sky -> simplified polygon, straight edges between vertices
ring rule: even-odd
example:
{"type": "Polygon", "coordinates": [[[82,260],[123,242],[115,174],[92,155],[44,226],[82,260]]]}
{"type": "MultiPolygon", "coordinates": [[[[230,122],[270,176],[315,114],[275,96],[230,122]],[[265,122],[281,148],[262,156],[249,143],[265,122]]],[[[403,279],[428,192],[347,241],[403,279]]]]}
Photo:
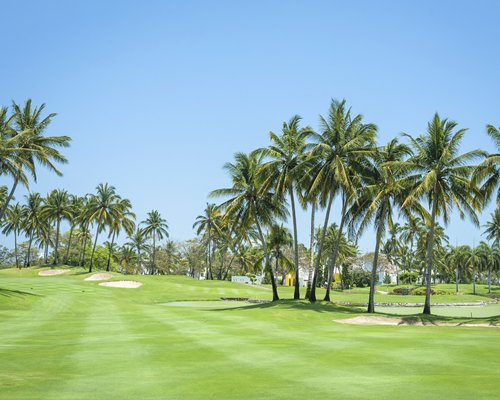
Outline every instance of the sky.
{"type": "MultiPolygon", "coordinates": [[[[35,104],[45,103],[47,112],[57,113],[46,134],[72,136],[71,148],[63,150],[70,163],[62,166],[63,178],[39,169],[38,182],[30,184],[30,190],[44,194],[58,187],[80,195],[93,192],[101,181],[114,185],[121,196],[130,199],[139,221],[146,219],[146,213],[156,208],[168,222],[172,240],[186,240],[195,235],[192,225],[205,208],[210,190],[231,186],[222,166],[233,159],[234,152],[246,152],[268,145],[269,131],[280,132],[282,122],[299,113],[304,124],[319,129],[319,115],[326,115],[331,99],[346,99],[352,110],[378,126],[381,145],[404,131],[413,135],[424,133],[435,111],[469,129],[461,150],[480,149],[495,150],[484,129],[487,123],[500,127],[500,23],[500,4],[496,1],[250,1],[30,1],[16,2],[0,0],[2,19],[0,26],[0,106],[32,99],[35,104]]],[[[481,230],[455,216],[446,230],[451,243],[477,243],[484,239],[481,230]]],[[[299,241],[308,244],[309,213],[299,214],[299,241]]],[[[370,229],[359,242],[361,251],[373,251],[375,234],[370,229]]],[[[484,225],[494,208],[491,203],[479,218],[484,225]]],[[[339,203],[334,203],[333,221],[339,221],[339,203]]],[[[26,189],[16,191],[16,200],[23,201],[26,189]]],[[[7,178],[0,176],[0,184],[12,184],[7,178]]],[[[0,241],[10,245],[11,239],[0,236],[0,241]]]]}

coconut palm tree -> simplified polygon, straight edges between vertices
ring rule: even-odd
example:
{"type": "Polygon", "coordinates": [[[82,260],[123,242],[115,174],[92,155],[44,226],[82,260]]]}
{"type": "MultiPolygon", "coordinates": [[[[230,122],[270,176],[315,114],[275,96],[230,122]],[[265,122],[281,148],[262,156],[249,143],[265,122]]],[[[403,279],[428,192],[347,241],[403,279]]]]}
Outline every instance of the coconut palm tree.
{"type": "Polygon", "coordinates": [[[396,231],[393,217],[394,211],[403,201],[406,187],[402,185],[403,171],[387,167],[388,162],[402,161],[412,153],[409,147],[399,143],[397,139],[391,139],[386,146],[378,150],[373,156],[373,163],[369,171],[370,175],[365,175],[366,184],[362,191],[359,199],[352,207],[350,211],[350,220],[351,229],[357,229],[357,235],[361,235],[372,221],[376,229],[375,251],[372,266],[368,307],[367,313],[375,313],[374,297],[380,245],[387,227],[391,230],[396,231]]]}
{"type": "Polygon", "coordinates": [[[89,273],[92,272],[93,262],[98,236],[113,219],[116,218],[120,210],[119,202],[120,198],[116,193],[116,187],[101,183],[96,188],[97,193],[95,195],[91,195],[88,204],[88,209],[87,220],[96,224],[96,232],[93,245],[90,262],[89,273]]]}
{"type": "Polygon", "coordinates": [[[71,206],[69,201],[70,197],[67,191],[58,189],[49,193],[42,209],[42,215],[55,222],[56,226],[55,235],[55,244],[53,265],[59,264],[59,248],[60,226],[61,221],[64,219],[70,220],[72,216],[71,206]]]}
{"type": "Polygon", "coordinates": [[[406,268],[410,274],[410,284],[412,284],[412,277],[413,265],[415,254],[415,250],[414,246],[415,242],[418,238],[419,234],[423,231],[425,227],[422,219],[410,213],[406,215],[407,220],[400,228],[400,235],[399,239],[404,243],[409,243],[409,250],[407,260],[408,262],[406,268]]]}
{"type": "Polygon", "coordinates": [[[109,271],[111,259],[115,246],[114,247],[116,237],[121,231],[123,227],[127,235],[131,235],[135,229],[135,214],[131,210],[132,206],[130,201],[127,199],[119,199],[115,207],[115,212],[110,215],[109,226],[109,236],[111,237],[111,241],[108,247],[108,257],[106,271],[109,271]]]}
{"type": "MultiPolygon", "coordinates": [[[[309,190],[312,196],[318,196],[321,205],[326,206],[325,221],[323,227],[323,235],[319,240],[318,252],[309,299],[312,302],[316,301],[316,284],[324,242],[324,236],[327,230],[332,203],[336,195],[340,194],[341,204],[341,219],[338,231],[343,232],[346,214],[348,207],[355,199],[361,183],[366,158],[372,154],[377,128],[374,124],[364,124],[362,115],[351,115],[351,109],[346,107],[346,100],[339,101],[333,100],[331,104],[328,117],[320,117],[321,133],[310,134],[314,145],[310,153],[310,161],[312,165],[309,171],[311,182],[309,190]]],[[[325,300],[330,301],[330,290],[331,282],[328,282],[325,300]]],[[[335,268],[338,247],[334,252],[333,261],[333,268],[335,268]]]]}
{"type": "Polygon", "coordinates": [[[84,198],[79,196],[73,195],[69,195],[69,202],[70,216],[68,220],[70,224],[70,230],[69,235],[68,242],[65,255],[63,259],[63,263],[67,263],[69,259],[69,255],[71,247],[74,229],[79,224],[79,218],[83,211],[84,202],[84,198]]]}
{"type": "Polygon", "coordinates": [[[56,114],[52,113],[44,118],[42,116],[45,105],[44,103],[39,107],[32,107],[32,99],[28,99],[22,107],[13,102],[12,106],[14,113],[14,117],[12,123],[14,130],[12,137],[18,139],[18,147],[19,151],[16,157],[17,161],[11,170],[9,166],[2,165],[2,168],[7,168],[8,172],[12,177],[14,182],[8,197],[0,211],[0,220],[1,220],[6,208],[13,196],[17,186],[20,181],[27,186],[27,180],[23,173],[23,169],[27,168],[36,183],[37,177],[35,166],[37,163],[44,166],[58,175],[62,175],[55,163],[65,164],[68,160],[61,154],[57,148],[62,147],[68,147],[71,140],[70,136],[44,136],[43,134],[52,121],[56,114]]]}
{"type": "Polygon", "coordinates": [[[208,267],[206,273],[206,280],[213,280],[212,270],[212,266],[214,251],[215,234],[216,235],[220,234],[221,226],[221,215],[220,211],[216,205],[207,203],[207,206],[203,214],[196,217],[196,221],[193,225],[193,229],[197,227],[197,234],[200,235],[203,231],[207,236],[207,253],[208,267]]]}
{"type": "Polygon", "coordinates": [[[455,132],[456,122],[443,119],[436,113],[433,119],[428,123],[427,134],[414,138],[409,135],[405,135],[410,141],[414,154],[409,160],[401,162],[394,162],[393,167],[400,168],[409,175],[403,183],[409,189],[409,193],[403,203],[403,207],[409,207],[426,198],[430,208],[430,221],[428,233],[426,256],[426,295],[423,314],[431,314],[430,298],[431,290],[431,279],[434,253],[433,248],[435,227],[438,218],[442,217],[445,223],[448,223],[452,208],[456,206],[462,219],[467,215],[475,225],[479,224],[476,212],[482,208],[482,195],[478,187],[471,183],[471,176],[476,166],[469,164],[475,160],[484,157],[485,153],[479,150],[473,150],[459,155],[459,145],[467,129],[461,129],[455,132]]]}
{"type": "Polygon", "coordinates": [[[500,207],[500,126],[498,129],[492,125],[487,125],[486,128],[487,133],[491,138],[495,144],[498,152],[490,154],[486,158],[478,167],[474,172],[473,181],[476,183],[481,182],[481,188],[486,200],[488,200],[492,197],[496,196],[497,207],[500,207]]]}
{"type": "Polygon", "coordinates": [[[22,226],[23,220],[23,210],[22,206],[18,203],[17,203],[7,209],[6,216],[5,220],[3,224],[3,229],[2,231],[6,236],[13,232],[14,236],[14,249],[16,265],[17,268],[20,269],[20,265],[18,257],[18,253],[17,240],[19,232],[22,226]]]}
{"type": "Polygon", "coordinates": [[[42,216],[43,204],[44,200],[39,193],[30,193],[26,198],[26,203],[23,207],[23,221],[24,219],[23,227],[28,237],[28,248],[26,256],[25,265],[28,268],[31,264],[31,258],[30,260],[32,243],[38,229],[39,230],[42,223],[43,215],[42,216]]]}
{"type": "MultiPolygon", "coordinates": [[[[268,239],[268,247],[270,254],[275,260],[275,273],[277,274],[279,270],[279,265],[284,263],[286,267],[290,267],[292,265],[289,259],[286,257],[285,250],[288,247],[293,246],[293,241],[292,236],[288,229],[282,225],[274,224],[269,228],[268,239]]],[[[299,276],[296,271],[295,281],[299,281],[299,276]]],[[[283,277],[283,282],[286,274],[284,272],[283,277]]]]}
{"type": "Polygon", "coordinates": [[[300,299],[300,286],[298,278],[299,274],[299,261],[295,196],[300,195],[301,191],[296,189],[298,181],[303,177],[304,171],[304,164],[302,161],[306,148],[306,137],[313,132],[310,127],[302,128],[299,127],[301,116],[295,115],[287,122],[283,123],[281,135],[278,135],[272,132],[269,133],[271,143],[268,147],[257,150],[267,157],[272,159],[262,165],[262,172],[267,179],[263,186],[271,185],[274,187],[276,195],[279,201],[283,201],[286,196],[289,196],[292,214],[293,234],[294,263],[296,280],[295,279],[294,299],[300,299]]]}
{"type": "Polygon", "coordinates": [[[142,272],[142,252],[147,251],[149,247],[147,244],[147,238],[142,229],[137,228],[132,235],[129,235],[129,241],[125,245],[132,247],[137,252],[138,260],[138,267],[142,272]]]}
{"type": "Polygon", "coordinates": [[[147,219],[140,224],[144,224],[143,232],[146,237],[152,237],[153,242],[152,255],[151,275],[155,274],[156,268],[156,237],[161,241],[164,237],[169,238],[168,229],[168,225],[165,219],[162,218],[160,214],[157,210],[153,210],[147,214],[147,219]]]}
{"type": "Polygon", "coordinates": [[[224,168],[229,174],[233,184],[231,188],[217,189],[210,193],[210,197],[228,197],[230,198],[221,204],[220,208],[225,211],[225,219],[232,225],[239,226],[242,230],[256,226],[264,255],[264,265],[270,276],[273,294],[273,301],[279,300],[273,269],[270,260],[267,243],[264,233],[264,228],[269,226],[277,219],[283,219],[288,215],[282,203],[277,202],[274,192],[264,185],[264,178],[260,173],[263,156],[257,152],[248,154],[242,153],[235,153],[235,163],[225,163],[224,168]]]}
{"type": "Polygon", "coordinates": [[[497,208],[491,215],[491,221],[486,222],[484,234],[486,234],[487,239],[490,240],[494,241],[496,243],[500,243],[500,208],[497,208]]]}

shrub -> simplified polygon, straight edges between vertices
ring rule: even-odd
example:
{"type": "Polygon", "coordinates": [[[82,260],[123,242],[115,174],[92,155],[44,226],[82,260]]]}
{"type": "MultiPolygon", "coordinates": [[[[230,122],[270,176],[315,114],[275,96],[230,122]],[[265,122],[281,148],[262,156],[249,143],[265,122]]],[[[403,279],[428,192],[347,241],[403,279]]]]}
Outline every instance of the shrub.
{"type": "Polygon", "coordinates": [[[399,287],[393,289],[391,294],[400,295],[408,295],[412,294],[412,288],[409,288],[399,287]]]}
{"type": "MultiPolygon", "coordinates": [[[[413,289],[412,294],[415,295],[419,296],[426,295],[426,288],[424,287],[421,287],[413,289]]],[[[436,291],[435,290],[431,288],[431,295],[435,295],[436,293],[436,291]]]]}
{"type": "Polygon", "coordinates": [[[404,271],[399,275],[399,279],[402,284],[408,284],[415,283],[418,278],[419,274],[416,272],[412,272],[404,271]]]}
{"type": "Polygon", "coordinates": [[[362,288],[362,287],[369,286],[371,277],[370,273],[361,269],[353,269],[352,274],[352,281],[354,286],[362,288]]]}

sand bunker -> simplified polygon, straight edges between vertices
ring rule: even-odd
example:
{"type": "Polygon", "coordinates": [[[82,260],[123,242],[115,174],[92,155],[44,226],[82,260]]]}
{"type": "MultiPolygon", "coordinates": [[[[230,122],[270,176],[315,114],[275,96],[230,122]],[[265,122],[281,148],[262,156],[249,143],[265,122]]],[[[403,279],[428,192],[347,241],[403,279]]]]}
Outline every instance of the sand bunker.
{"type": "Polygon", "coordinates": [[[446,326],[479,327],[500,327],[498,324],[474,323],[455,323],[431,321],[427,321],[416,319],[403,319],[380,316],[360,316],[346,319],[335,320],[335,322],[344,324],[365,325],[390,325],[397,326],[401,325],[420,326],[446,326]]]}
{"type": "Polygon", "coordinates": [[[67,269],[59,269],[57,270],[48,270],[42,271],[37,274],[40,276],[50,276],[63,274],[71,270],[67,269]]]}
{"type": "Polygon", "coordinates": [[[112,282],[105,282],[98,284],[101,286],[115,287],[124,288],[137,288],[143,285],[142,284],[141,282],[133,281],[114,281],[112,282]]]}
{"type": "Polygon", "coordinates": [[[84,279],[87,281],[98,281],[111,279],[113,277],[111,274],[105,273],[100,273],[96,274],[94,274],[91,276],[84,279]]]}

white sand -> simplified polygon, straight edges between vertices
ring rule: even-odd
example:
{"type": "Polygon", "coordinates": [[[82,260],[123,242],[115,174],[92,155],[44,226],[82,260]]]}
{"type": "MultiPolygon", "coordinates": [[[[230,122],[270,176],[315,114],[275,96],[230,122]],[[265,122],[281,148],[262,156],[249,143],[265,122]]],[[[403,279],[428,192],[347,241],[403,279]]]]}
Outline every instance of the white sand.
{"type": "Polygon", "coordinates": [[[111,274],[105,273],[100,273],[96,274],[94,274],[91,276],[84,279],[87,281],[94,281],[107,280],[113,277],[111,274]]]}
{"type": "Polygon", "coordinates": [[[59,269],[57,270],[48,270],[42,271],[37,274],[40,276],[50,276],[63,274],[71,270],[67,269],[59,269]]]}
{"type": "Polygon", "coordinates": [[[115,287],[124,288],[137,288],[143,285],[142,284],[141,282],[133,281],[114,281],[112,282],[105,282],[98,284],[101,286],[115,287]]]}
{"type": "Polygon", "coordinates": [[[495,324],[477,323],[460,323],[436,322],[417,320],[406,320],[381,316],[359,316],[357,317],[335,320],[335,322],[344,324],[365,325],[394,325],[429,326],[451,326],[455,327],[459,326],[464,327],[500,327],[500,325],[495,324]]]}

